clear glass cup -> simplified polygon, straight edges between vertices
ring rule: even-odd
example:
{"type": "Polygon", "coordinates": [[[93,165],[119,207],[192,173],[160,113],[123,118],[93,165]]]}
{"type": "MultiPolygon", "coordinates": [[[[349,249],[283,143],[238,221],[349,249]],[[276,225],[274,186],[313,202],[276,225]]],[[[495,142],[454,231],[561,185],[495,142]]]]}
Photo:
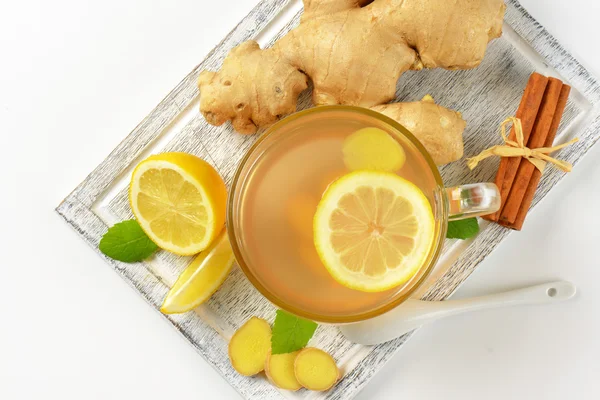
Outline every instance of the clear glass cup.
{"type": "Polygon", "coordinates": [[[427,277],[433,269],[442,249],[446,234],[448,221],[495,213],[500,207],[500,197],[498,189],[494,183],[469,184],[451,188],[445,188],[438,170],[431,157],[419,141],[405,128],[395,121],[381,114],[364,108],[349,106],[323,106],[296,113],[271,126],[253,145],[242,160],[235,174],[229,196],[227,211],[227,230],[234,254],[239,265],[249,280],[257,290],[276,306],[304,318],[327,323],[346,323],[364,320],[380,315],[397,306],[410,297],[413,292],[424,283],[427,277]],[[247,256],[242,233],[242,212],[244,208],[244,189],[266,151],[278,145],[286,134],[300,128],[309,122],[320,119],[331,121],[336,118],[345,120],[355,119],[365,126],[378,127],[411,144],[421,155],[426,162],[425,167],[435,183],[430,200],[436,224],[434,243],[428,256],[414,277],[394,294],[387,302],[367,311],[345,315],[327,315],[316,313],[285,300],[268,289],[247,256]]]}

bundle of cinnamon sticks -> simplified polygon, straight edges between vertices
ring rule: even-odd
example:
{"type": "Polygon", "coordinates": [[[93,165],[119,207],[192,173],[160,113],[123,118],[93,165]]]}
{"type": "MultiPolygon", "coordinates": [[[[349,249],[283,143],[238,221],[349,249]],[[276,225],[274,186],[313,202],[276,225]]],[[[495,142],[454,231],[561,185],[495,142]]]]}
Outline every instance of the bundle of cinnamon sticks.
{"type": "MultiPolygon", "coordinates": [[[[524,142],[529,149],[552,146],[565,109],[571,88],[558,79],[546,77],[537,73],[533,73],[529,80],[515,117],[521,120],[524,142]]],[[[502,202],[501,209],[496,213],[483,218],[497,222],[502,225],[517,230],[521,230],[541,178],[542,172],[535,167],[532,163],[522,157],[502,157],[495,182],[500,190],[502,202]]],[[[514,125],[508,139],[514,141],[516,137],[514,125]]]]}

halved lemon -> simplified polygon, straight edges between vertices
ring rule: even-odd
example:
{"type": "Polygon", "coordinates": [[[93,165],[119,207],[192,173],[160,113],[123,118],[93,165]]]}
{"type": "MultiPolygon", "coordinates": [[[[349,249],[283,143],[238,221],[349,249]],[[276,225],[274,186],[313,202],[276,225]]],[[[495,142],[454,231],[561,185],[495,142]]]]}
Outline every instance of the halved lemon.
{"type": "Polygon", "coordinates": [[[223,180],[212,166],[198,157],[184,153],[164,153],[152,156],[140,163],[134,171],[131,179],[129,196],[132,210],[141,227],[146,233],[159,247],[179,255],[193,255],[207,248],[223,228],[225,220],[226,190],[223,180]]]}
{"type": "Polygon", "coordinates": [[[357,171],[344,176],[331,185],[323,196],[314,218],[314,241],[319,257],[333,278],[346,287],[367,292],[379,292],[401,285],[410,279],[424,263],[430,253],[434,240],[435,229],[433,213],[429,201],[420,189],[412,183],[392,173],[373,171],[357,171]]]}
{"type": "Polygon", "coordinates": [[[169,292],[161,307],[161,311],[166,314],[183,313],[192,310],[210,298],[223,283],[231,270],[234,262],[234,255],[225,230],[222,235],[210,245],[210,247],[197,256],[179,277],[169,292]]]}

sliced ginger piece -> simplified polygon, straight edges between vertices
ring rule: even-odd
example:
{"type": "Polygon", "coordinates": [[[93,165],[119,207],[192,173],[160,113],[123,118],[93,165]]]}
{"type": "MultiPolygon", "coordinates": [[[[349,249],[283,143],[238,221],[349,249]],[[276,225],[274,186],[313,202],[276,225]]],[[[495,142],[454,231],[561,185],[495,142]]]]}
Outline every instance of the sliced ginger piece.
{"type": "Polygon", "coordinates": [[[324,391],[329,389],[340,379],[341,375],[340,371],[331,355],[317,348],[304,348],[296,357],[294,364],[294,369],[295,377],[302,386],[310,390],[317,391],[324,391]]]}
{"type": "Polygon", "coordinates": [[[232,337],[229,343],[229,357],[232,365],[235,370],[242,375],[247,376],[252,376],[257,374],[263,370],[271,347],[271,326],[264,320],[256,317],[252,317],[242,326],[238,329],[232,337]]]}
{"type": "Polygon", "coordinates": [[[393,172],[400,170],[404,164],[406,159],[406,155],[401,145],[388,133],[381,129],[373,127],[369,127],[358,130],[350,135],[344,140],[343,147],[344,163],[349,170],[354,171],[366,169],[393,172]]]}
{"type": "Polygon", "coordinates": [[[302,387],[296,378],[294,370],[294,365],[296,358],[300,351],[290,353],[273,355],[269,353],[264,368],[266,374],[268,378],[273,384],[281,389],[295,391],[302,387]]]}

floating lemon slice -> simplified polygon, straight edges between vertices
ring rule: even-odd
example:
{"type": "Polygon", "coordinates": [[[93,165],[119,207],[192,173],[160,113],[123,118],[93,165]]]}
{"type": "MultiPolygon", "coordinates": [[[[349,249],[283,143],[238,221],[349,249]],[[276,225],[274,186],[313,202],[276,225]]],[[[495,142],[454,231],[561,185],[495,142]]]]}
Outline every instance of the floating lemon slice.
{"type": "Polygon", "coordinates": [[[346,167],[352,171],[368,169],[392,172],[400,170],[405,163],[406,157],[404,150],[400,144],[389,134],[383,130],[378,128],[371,127],[358,130],[347,137],[344,141],[342,150],[346,167]]]}
{"type": "Polygon", "coordinates": [[[434,219],[429,201],[418,187],[406,180],[392,173],[369,171],[359,171],[348,174],[332,184],[325,193],[317,209],[314,221],[314,240],[319,257],[333,278],[343,285],[353,289],[368,292],[376,292],[383,291],[402,284],[409,280],[426,261],[434,241],[434,219]]]}
{"type": "Polygon", "coordinates": [[[234,256],[226,233],[224,232],[221,237],[214,241],[211,246],[196,257],[180,276],[169,292],[161,307],[161,311],[166,314],[183,313],[192,310],[210,298],[223,283],[231,270],[234,262],[234,256]]]}
{"type": "Polygon", "coordinates": [[[142,229],[161,248],[180,255],[192,255],[206,249],[223,228],[225,219],[226,191],[224,182],[212,166],[196,156],[184,153],[165,153],[152,156],[140,163],[133,172],[129,192],[131,208],[142,229]]]}

